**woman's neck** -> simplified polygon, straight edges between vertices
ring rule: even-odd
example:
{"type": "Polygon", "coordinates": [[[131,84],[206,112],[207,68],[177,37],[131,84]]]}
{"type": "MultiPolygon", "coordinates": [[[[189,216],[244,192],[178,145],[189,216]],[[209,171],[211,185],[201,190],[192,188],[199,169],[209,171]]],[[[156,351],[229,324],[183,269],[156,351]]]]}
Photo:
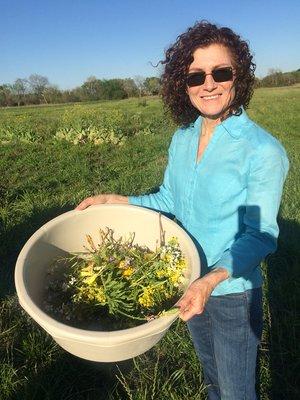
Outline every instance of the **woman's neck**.
{"type": "Polygon", "coordinates": [[[202,128],[201,132],[202,136],[206,136],[209,138],[212,136],[214,129],[217,125],[221,123],[221,119],[213,119],[205,118],[204,116],[202,124],[202,128]]]}
{"type": "Polygon", "coordinates": [[[203,136],[207,135],[209,139],[211,137],[216,126],[220,124],[223,121],[230,116],[229,110],[228,110],[223,113],[219,115],[215,116],[215,118],[211,118],[203,116],[202,129],[201,133],[203,136]]]}

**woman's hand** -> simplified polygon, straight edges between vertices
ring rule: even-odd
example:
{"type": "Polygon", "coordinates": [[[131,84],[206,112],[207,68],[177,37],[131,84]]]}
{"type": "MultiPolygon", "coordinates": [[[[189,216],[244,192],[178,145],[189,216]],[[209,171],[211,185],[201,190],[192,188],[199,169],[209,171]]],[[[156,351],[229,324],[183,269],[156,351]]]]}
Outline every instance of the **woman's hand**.
{"type": "Polygon", "coordinates": [[[219,268],[210,272],[202,278],[195,280],[190,286],[184,296],[177,304],[180,309],[180,315],[179,315],[182,320],[186,321],[193,317],[194,315],[202,313],[205,307],[205,305],[213,290],[220,282],[228,278],[228,271],[224,268],[219,268]]]}
{"type": "Polygon", "coordinates": [[[103,204],[128,204],[128,197],[115,194],[102,194],[100,195],[93,196],[85,199],[80,203],[79,203],[75,209],[76,210],[83,210],[92,205],[103,204]]]}

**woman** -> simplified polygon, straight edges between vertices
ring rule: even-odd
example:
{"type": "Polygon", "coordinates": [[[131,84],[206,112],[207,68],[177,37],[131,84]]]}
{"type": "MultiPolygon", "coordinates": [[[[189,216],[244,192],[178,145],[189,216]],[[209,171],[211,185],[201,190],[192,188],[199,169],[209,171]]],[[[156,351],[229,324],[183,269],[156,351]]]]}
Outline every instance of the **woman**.
{"type": "Polygon", "coordinates": [[[288,169],[288,162],[285,151],[277,140],[249,119],[244,110],[248,106],[253,90],[255,66],[247,43],[231,30],[202,21],[196,24],[178,37],[175,43],[166,51],[165,68],[162,78],[162,96],[165,105],[181,128],[175,132],[169,150],[169,158],[162,185],[157,193],[143,196],[129,197],[109,194],[86,198],[76,209],[83,209],[93,204],[106,203],[129,203],[171,213],[193,238],[200,252],[202,265],[202,276],[192,283],[179,304],[181,318],[187,322],[196,351],[203,365],[205,379],[208,389],[209,399],[236,400],[243,399],[256,400],[255,385],[255,371],[257,351],[262,329],[262,278],[259,263],[270,253],[275,252],[278,233],[277,217],[283,185],[288,169]]]}

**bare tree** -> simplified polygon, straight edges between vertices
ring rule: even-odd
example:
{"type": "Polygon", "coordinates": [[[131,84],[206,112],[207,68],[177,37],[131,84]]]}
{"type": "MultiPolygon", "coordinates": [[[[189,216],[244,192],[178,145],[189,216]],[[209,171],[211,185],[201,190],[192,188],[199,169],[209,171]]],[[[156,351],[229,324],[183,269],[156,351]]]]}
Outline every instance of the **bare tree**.
{"type": "Polygon", "coordinates": [[[139,97],[141,97],[143,92],[145,88],[144,89],[145,78],[143,76],[137,75],[135,76],[133,77],[135,78],[133,78],[137,88],[138,88],[139,93],[139,97]]]}
{"type": "Polygon", "coordinates": [[[129,78],[125,78],[127,79],[123,79],[122,82],[123,89],[124,89],[128,98],[130,97],[134,97],[137,93],[137,87],[133,79],[129,78]]]}
{"type": "Polygon", "coordinates": [[[94,76],[91,76],[87,78],[87,79],[81,87],[86,98],[90,100],[100,100],[103,96],[103,83],[98,79],[94,76]]]}
{"type": "Polygon", "coordinates": [[[34,75],[30,75],[28,81],[30,85],[31,91],[37,96],[38,100],[42,99],[42,97],[47,104],[47,101],[44,95],[44,90],[49,86],[49,82],[48,78],[37,74],[32,74],[34,75]]]}
{"type": "Polygon", "coordinates": [[[4,85],[0,85],[0,106],[9,106],[13,105],[13,98],[11,89],[11,85],[7,84],[2,84],[4,85]]]}
{"type": "Polygon", "coordinates": [[[56,85],[52,85],[44,89],[43,95],[46,100],[46,103],[61,103],[62,101],[62,93],[56,85]]]}
{"type": "Polygon", "coordinates": [[[157,77],[149,77],[145,79],[144,83],[144,87],[147,93],[151,95],[157,95],[160,93],[161,85],[160,79],[157,77]]]}
{"type": "Polygon", "coordinates": [[[28,87],[28,81],[25,79],[17,78],[19,79],[16,79],[11,88],[12,88],[13,94],[16,96],[18,105],[19,107],[22,100],[23,100],[25,104],[25,95],[27,91],[28,87]]]}

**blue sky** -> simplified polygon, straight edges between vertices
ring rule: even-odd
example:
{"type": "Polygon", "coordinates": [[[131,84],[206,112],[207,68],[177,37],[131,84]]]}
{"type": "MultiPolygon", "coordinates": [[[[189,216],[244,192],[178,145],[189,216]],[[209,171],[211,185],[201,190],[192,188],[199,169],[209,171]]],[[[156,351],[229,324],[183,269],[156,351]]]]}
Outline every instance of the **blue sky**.
{"type": "Polygon", "coordinates": [[[257,66],[256,75],[260,77],[265,76],[270,68],[278,68],[285,72],[300,68],[299,29],[300,2],[295,0],[276,1],[242,0],[236,1],[204,0],[59,0],[0,0],[0,83],[11,83],[18,78],[24,78],[34,73],[47,76],[52,84],[57,84],[61,89],[79,87],[91,74],[101,79],[132,77],[136,75],[149,76],[158,76],[160,70],[151,66],[163,58],[164,51],[177,37],[197,20],[205,19],[221,25],[230,27],[248,41],[254,54],[257,66]]]}

